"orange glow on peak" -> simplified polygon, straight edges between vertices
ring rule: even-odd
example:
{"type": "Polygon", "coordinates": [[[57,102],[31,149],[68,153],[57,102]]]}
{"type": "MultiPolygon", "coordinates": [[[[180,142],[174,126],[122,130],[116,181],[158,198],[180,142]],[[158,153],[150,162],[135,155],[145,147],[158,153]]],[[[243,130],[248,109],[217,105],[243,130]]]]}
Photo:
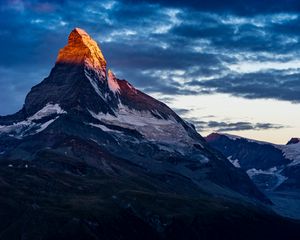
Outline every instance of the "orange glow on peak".
{"type": "Polygon", "coordinates": [[[98,69],[106,72],[106,61],[97,43],[83,30],[79,28],[75,28],[70,34],[68,40],[68,44],[64,48],[60,49],[57,59],[56,63],[63,63],[82,64],[91,68],[98,69]]]}

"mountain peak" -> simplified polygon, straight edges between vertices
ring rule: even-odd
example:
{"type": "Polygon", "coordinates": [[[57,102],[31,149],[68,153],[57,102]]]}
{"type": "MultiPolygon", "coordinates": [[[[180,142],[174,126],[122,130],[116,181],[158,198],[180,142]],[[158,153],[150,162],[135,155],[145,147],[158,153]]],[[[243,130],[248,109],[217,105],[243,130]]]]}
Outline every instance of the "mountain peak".
{"type": "Polygon", "coordinates": [[[80,28],[74,28],[70,34],[70,35],[73,34],[78,34],[82,36],[85,36],[90,37],[86,31],[80,28]]]}
{"type": "Polygon", "coordinates": [[[294,137],[290,139],[286,145],[296,144],[300,142],[300,138],[298,138],[294,137]]]}
{"type": "Polygon", "coordinates": [[[106,75],[106,61],[96,41],[91,38],[88,33],[82,29],[78,28],[73,29],[68,38],[68,44],[63,48],[59,52],[56,63],[65,63],[70,64],[83,65],[86,67],[102,72],[105,77],[106,75]]]}

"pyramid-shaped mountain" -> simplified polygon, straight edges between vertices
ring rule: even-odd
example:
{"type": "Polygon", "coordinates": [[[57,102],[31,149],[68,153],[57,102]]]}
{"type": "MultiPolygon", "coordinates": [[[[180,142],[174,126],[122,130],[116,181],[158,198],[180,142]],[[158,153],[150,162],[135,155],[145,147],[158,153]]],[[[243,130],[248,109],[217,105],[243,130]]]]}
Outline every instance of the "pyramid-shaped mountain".
{"type": "MultiPolygon", "coordinates": [[[[24,230],[29,238],[44,235],[36,227],[37,217],[52,222],[59,229],[64,225],[68,237],[73,236],[89,239],[99,231],[110,239],[113,234],[134,239],[134,233],[148,232],[150,239],[160,236],[178,231],[184,233],[184,228],[179,231],[176,227],[176,216],[200,214],[212,216],[222,209],[230,212],[228,216],[241,216],[240,209],[247,209],[254,214],[251,221],[263,215],[270,216],[277,221],[277,216],[265,210],[254,210],[259,205],[270,202],[255,186],[245,172],[236,168],[221,154],[210,148],[204,139],[198,134],[193,125],[183,120],[165,104],[140,91],[125,80],[118,79],[111,70],[107,69],[106,61],[97,43],[83,29],[75,28],[69,36],[67,45],[59,51],[57,60],[48,77],[32,88],[26,97],[24,107],[16,114],[0,117],[0,164],[5,167],[0,176],[6,176],[7,180],[0,180],[0,188],[3,181],[9,184],[4,186],[12,199],[17,194],[23,205],[36,210],[32,213],[40,215],[23,215],[29,226],[19,229],[32,229],[35,234],[24,230]],[[141,228],[135,231],[130,223],[141,228]],[[114,228],[108,222],[119,223],[114,228]],[[75,231],[81,229],[78,236],[75,231]]],[[[15,220],[19,212],[6,210],[5,214],[15,220]]],[[[44,222],[39,228],[47,232],[51,228],[44,222]]],[[[217,225],[221,232],[230,221],[224,225],[217,225]]],[[[4,205],[11,206],[14,204],[4,201],[4,205]]],[[[185,225],[186,229],[194,228],[192,225],[185,225]]],[[[15,234],[8,229],[8,234],[15,234]]]]}
{"type": "MultiPolygon", "coordinates": [[[[78,158],[71,140],[72,137],[95,144],[112,156],[126,159],[150,172],[161,174],[169,171],[183,176],[200,184],[205,175],[212,175],[212,179],[217,183],[225,184],[230,188],[254,197],[263,198],[262,194],[257,191],[246,175],[241,172],[236,172],[234,168],[223,159],[215,155],[208,149],[204,140],[196,131],[194,127],[180,118],[177,114],[164,104],[136,89],[127,81],[117,79],[111,70],[106,70],[106,61],[98,45],[84,30],[75,28],[69,36],[67,45],[59,51],[56,63],[49,76],[40,83],[32,88],[25,100],[24,106],[20,112],[15,115],[1,118],[1,125],[0,134],[11,140],[18,139],[17,146],[10,145],[6,148],[1,149],[2,154],[12,158],[25,158],[34,162],[39,154],[46,149],[57,153],[63,151],[62,148],[68,148],[67,155],[71,157],[78,158]],[[36,148],[27,149],[22,146],[28,145],[28,141],[36,142],[36,148]],[[62,136],[70,138],[70,142],[61,142],[62,136]],[[245,186],[240,188],[234,179],[240,182],[244,182],[245,186]],[[211,169],[209,173],[204,174],[203,168],[211,169]],[[57,145],[59,140],[64,146],[57,145]],[[223,174],[216,174],[221,170],[223,174]]],[[[108,159],[96,155],[92,162],[97,165],[108,159]]],[[[89,165],[92,157],[81,156],[83,162],[89,165]]]]}

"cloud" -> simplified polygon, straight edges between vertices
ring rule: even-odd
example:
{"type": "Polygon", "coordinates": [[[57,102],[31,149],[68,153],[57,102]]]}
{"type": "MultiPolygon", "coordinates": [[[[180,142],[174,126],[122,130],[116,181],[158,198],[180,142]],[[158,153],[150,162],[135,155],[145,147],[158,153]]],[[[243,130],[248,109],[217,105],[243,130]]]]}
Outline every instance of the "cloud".
{"type": "Polygon", "coordinates": [[[194,118],[191,118],[187,120],[191,121],[196,127],[198,131],[208,131],[225,132],[236,131],[257,130],[278,129],[284,128],[287,127],[279,124],[263,123],[254,123],[242,121],[238,122],[234,122],[216,121],[200,121],[194,118]]]}
{"type": "Polygon", "coordinates": [[[178,115],[182,116],[187,114],[193,111],[192,109],[177,108],[173,108],[173,112],[174,110],[178,115]]]}
{"type": "Polygon", "coordinates": [[[5,89],[2,98],[11,99],[11,107],[0,101],[0,114],[16,111],[21,105],[28,88],[44,78],[54,64],[58,50],[66,44],[68,33],[76,26],[84,28],[99,42],[110,68],[116,72],[118,77],[127,79],[140,89],[150,93],[154,92],[163,95],[190,95],[219,92],[226,93],[247,98],[271,98],[299,102],[299,86],[297,66],[291,66],[291,70],[279,71],[272,68],[272,64],[286,64],[300,59],[299,30],[300,19],[299,15],[300,5],[296,0],[278,1],[270,5],[267,0],[253,1],[230,0],[226,1],[196,1],[192,0],[182,1],[153,0],[146,1],[124,0],[120,1],[106,0],[102,1],[38,0],[6,0],[0,2],[0,21],[2,25],[0,32],[0,68],[8,70],[1,77],[1,83],[5,89]],[[248,62],[263,66],[268,62],[271,69],[249,73],[237,73],[238,66],[247,66],[248,62]],[[25,81],[24,86],[18,84],[25,81]],[[9,94],[16,97],[9,98],[9,94]]]}
{"type": "Polygon", "coordinates": [[[287,70],[271,70],[269,71],[259,72],[243,74],[230,74],[224,77],[220,78],[213,79],[205,81],[192,81],[188,83],[191,86],[198,86],[202,89],[204,88],[206,92],[213,92],[228,93],[232,95],[251,99],[260,98],[265,98],[290,101],[300,103],[300,71],[295,72],[287,70]]]}
{"type": "MultiPolygon", "coordinates": [[[[280,12],[300,12],[300,6],[299,1],[295,0],[281,1],[274,1],[270,6],[270,1],[266,0],[254,0],[250,1],[238,0],[218,0],[204,1],[186,0],[188,1],[175,0],[171,1],[167,0],[141,0],[144,2],[158,3],[158,4],[166,6],[179,7],[187,8],[199,11],[209,12],[228,13],[233,13],[239,15],[245,15],[249,16],[260,14],[264,14],[280,12]]],[[[127,0],[127,2],[131,3],[135,3],[142,2],[139,0],[127,0]]]]}

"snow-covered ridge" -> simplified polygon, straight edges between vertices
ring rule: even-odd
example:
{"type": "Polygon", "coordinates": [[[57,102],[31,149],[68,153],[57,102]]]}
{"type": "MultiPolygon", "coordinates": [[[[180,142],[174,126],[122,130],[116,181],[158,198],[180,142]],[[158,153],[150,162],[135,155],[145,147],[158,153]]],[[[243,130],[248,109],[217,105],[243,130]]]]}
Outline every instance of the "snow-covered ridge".
{"type": "Polygon", "coordinates": [[[66,114],[67,112],[62,109],[59,105],[60,104],[52,104],[48,103],[47,105],[33,115],[29,117],[25,120],[15,123],[11,125],[0,125],[0,134],[10,134],[8,135],[13,137],[20,138],[21,138],[25,136],[35,134],[40,132],[44,130],[51,124],[56,120],[57,120],[60,114],[66,114]],[[46,117],[52,116],[50,115],[55,115],[55,117],[45,122],[41,122],[37,123],[36,121],[41,120],[46,117]]]}
{"type": "Polygon", "coordinates": [[[288,165],[293,166],[291,165],[296,165],[300,164],[300,143],[295,143],[297,144],[281,145],[277,146],[283,153],[286,158],[291,160],[292,162],[288,165]]]}
{"type": "Polygon", "coordinates": [[[238,136],[227,134],[220,134],[227,137],[232,140],[243,139],[248,141],[249,142],[258,143],[256,144],[270,145],[282,151],[284,157],[290,160],[291,160],[290,166],[300,164],[300,142],[298,143],[285,145],[275,144],[267,142],[250,139],[238,136]]]}
{"type": "MultiPolygon", "coordinates": [[[[126,105],[119,104],[118,109],[115,116],[109,114],[89,112],[93,117],[103,123],[136,130],[142,134],[145,138],[151,141],[156,141],[161,142],[183,144],[194,142],[188,135],[186,131],[182,125],[175,120],[173,116],[171,116],[167,119],[162,118],[158,118],[149,111],[140,111],[133,109],[129,109],[126,105]]],[[[155,112],[155,115],[160,116],[159,112],[155,112]]]]}
{"type": "Polygon", "coordinates": [[[32,116],[27,119],[27,120],[31,121],[36,120],[38,120],[51,115],[54,114],[63,114],[68,113],[62,109],[59,105],[60,104],[54,104],[48,103],[48,104],[32,116]]]}
{"type": "Polygon", "coordinates": [[[263,141],[261,141],[257,140],[243,137],[235,135],[224,133],[225,134],[221,133],[223,134],[219,134],[225,136],[232,140],[236,140],[240,139],[241,141],[241,139],[246,140],[249,142],[258,143],[258,144],[271,145],[275,146],[277,145],[269,142],[263,141]]]}

